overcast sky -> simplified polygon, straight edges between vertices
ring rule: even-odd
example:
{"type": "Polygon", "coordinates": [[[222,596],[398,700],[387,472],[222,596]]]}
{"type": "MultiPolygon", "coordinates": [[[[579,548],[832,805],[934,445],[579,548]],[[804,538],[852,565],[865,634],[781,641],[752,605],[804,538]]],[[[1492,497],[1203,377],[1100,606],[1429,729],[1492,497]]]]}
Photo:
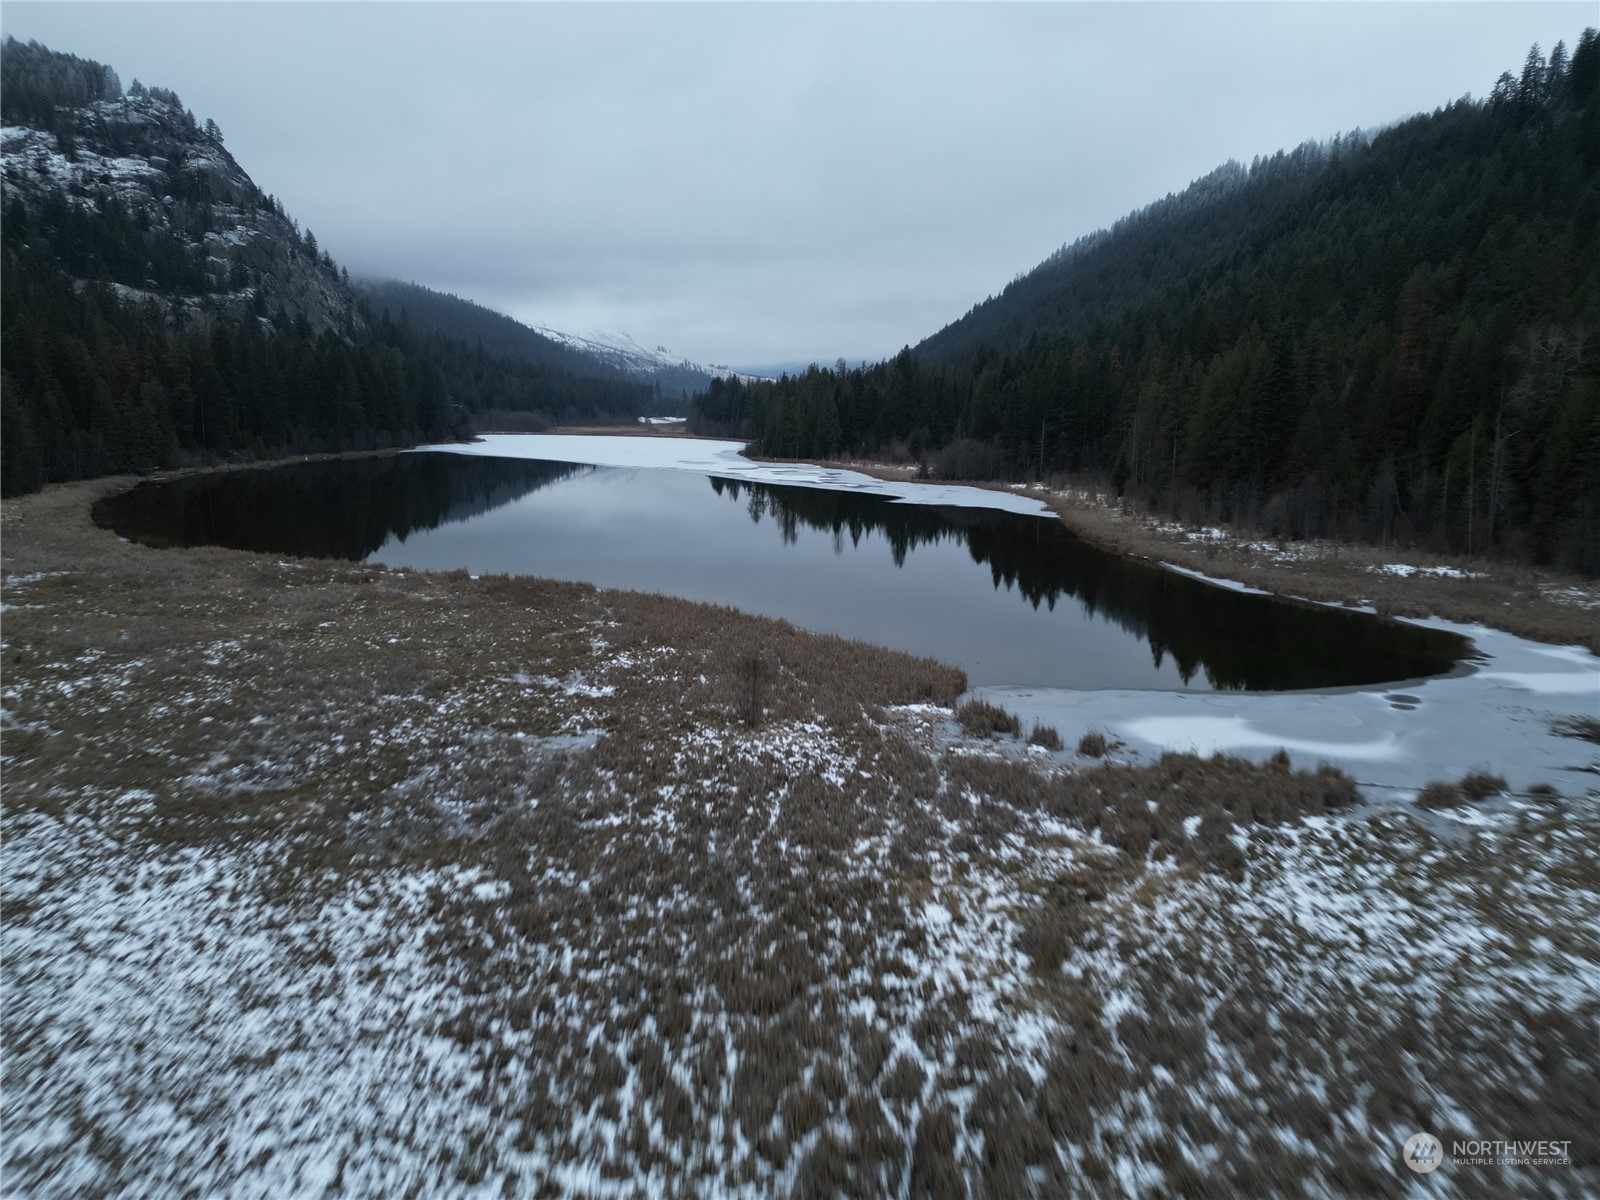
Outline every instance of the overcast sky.
{"type": "Polygon", "coordinates": [[[572,330],[615,329],[702,361],[741,365],[879,358],[934,332],[1057,248],[1219,165],[1486,93],[1501,70],[1518,71],[1529,44],[1575,43],[1595,4],[1168,4],[932,5],[176,4],[4,3],[0,9],[4,32],[111,64],[123,78],[174,89],[199,119],[215,118],[239,163],[353,273],[408,278],[535,322],[572,330]]]}

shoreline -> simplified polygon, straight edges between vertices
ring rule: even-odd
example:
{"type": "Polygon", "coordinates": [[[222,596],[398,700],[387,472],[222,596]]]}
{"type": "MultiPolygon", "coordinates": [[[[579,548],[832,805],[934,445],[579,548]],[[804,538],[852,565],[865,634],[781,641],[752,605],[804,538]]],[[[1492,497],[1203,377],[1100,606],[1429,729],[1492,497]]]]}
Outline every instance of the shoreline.
{"type": "MultiPolygon", "coordinates": [[[[1406,595],[1404,606],[1363,596],[1322,599],[1304,594],[1305,564],[1297,561],[1263,573],[1261,592],[1284,599],[1358,609],[1461,636],[1469,647],[1467,661],[1440,675],[1353,688],[1270,692],[1184,692],[1113,689],[1092,690],[999,684],[974,687],[969,695],[1011,710],[1026,728],[1035,723],[1055,729],[1068,747],[1098,735],[1118,746],[1117,762],[1151,763],[1166,753],[1224,754],[1262,763],[1287,750],[1296,766],[1327,764],[1403,804],[1431,783],[1457,780],[1474,771],[1503,780],[1508,795],[1600,795],[1600,762],[1585,741],[1565,732],[1600,699],[1600,661],[1590,649],[1543,626],[1554,644],[1526,639],[1502,607],[1487,606],[1500,627],[1479,619],[1497,583],[1492,579],[1386,575],[1391,591],[1406,595]],[[1473,600],[1453,607],[1456,619],[1433,615],[1421,599],[1442,593],[1473,600]]],[[[974,503],[969,484],[911,479],[908,471],[859,472],[856,464],[763,460],[734,449],[742,444],[730,439],[702,439],[702,449],[651,455],[597,444],[586,448],[596,462],[717,473],[724,462],[752,481],[852,490],[873,479],[890,484],[897,493],[922,492],[912,503],[974,503]]],[[[1155,562],[1223,588],[1251,591],[1251,585],[1219,577],[1223,538],[1209,538],[1199,557],[1209,569],[1199,571],[1172,561],[1188,534],[1154,530],[1145,541],[1155,562]]],[[[1072,517],[1082,511],[1036,489],[993,486],[976,489],[1014,510],[1052,515],[1076,530],[1072,517]]],[[[1339,586],[1368,585],[1377,578],[1348,548],[1340,548],[1321,577],[1339,586]]],[[[461,452],[549,454],[548,446],[531,443],[474,446],[461,452]]],[[[1123,554],[1131,552],[1099,538],[1096,544],[1123,554]]],[[[1230,548],[1247,555],[1250,543],[1230,548]]]]}
{"type": "MultiPolygon", "coordinates": [[[[1379,605],[1356,606],[1368,611],[1460,636],[1469,646],[1470,666],[1423,679],[1408,679],[1342,690],[1191,693],[1159,690],[1083,690],[1002,682],[976,687],[969,693],[1055,731],[1067,747],[1098,735],[1121,747],[1114,757],[1130,765],[1157,761],[1165,752],[1232,755],[1262,764],[1286,750],[1296,766],[1328,765],[1401,802],[1435,782],[1454,781],[1474,771],[1505,781],[1499,786],[1511,794],[1596,794],[1600,763],[1584,740],[1563,731],[1587,715],[1600,694],[1600,659],[1571,640],[1553,646],[1481,622],[1409,614],[1379,605]]],[[[571,455],[582,462],[642,469],[644,466],[758,482],[897,495],[903,503],[973,505],[993,496],[997,507],[1065,519],[1060,507],[1048,504],[1038,490],[904,479],[904,472],[856,473],[852,464],[772,463],[743,454],[744,443],[728,439],[660,439],[653,447],[636,440],[590,439],[571,455]]],[[[464,454],[561,458],[562,437],[490,438],[445,449],[464,454]]],[[[1410,614],[1424,613],[1416,598],[1427,587],[1461,583],[1481,598],[1485,581],[1393,576],[1393,586],[1411,592],[1410,614]]],[[[1158,553],[1156,560],[1175,571],[1199,574],[1206,583],[1236,591],[1249,586],[1195,572],[1158,553]]],[[[1341,578],[1366,583],[1370,576],[1346,551],[1335,563],[1344,569],[1341,578]]],[[[1285,598],[1310,605],[1329,603],[1295,594],[1285,598]]]]}
{"type": "MultiPolygon", "coordinates": [[[[1372,610],[1379,615],[1418,618],[1436,617],[1462,625],[1478,624],[1549,645],[1581,645],[1600,658],[1600,579],[1592,580],[1488,560],[1449,560],[1435,555],[1326,540],[1291,542],[1255,539],[1216,527],[1187,526],[1146,515],[1092,490],[974,480],[918,479],[915,467],[867,461],[784,459],[752,455],[747,441],[739,456],[752,463],[849,471],[888,483],[977,489],[1039,502],[1081,539],[1100,548],[1194,574],[1214,586],[1236,585],[1284,598],[1372,610]]],[[[287,456],[268,460],[177,467],[136,476],[107,477],[139,482],[331,459],[393,456],[427,445],[468,445],[483,438],[481,432],[460,442],[287,456]]],[[[705,440],[676,429],[572,426],[550,429],[547,436],[612,436],[679,441],[705,440]]]]}
{"type": "MultiPolygon", "coordinates": [[[[1378,794],[1405,798],[1433,782],[1455,780],[1473,768],[1504,778],[1511,794],[1529,795],[1534,788],[1595,795],[1600,767],[1581,740],[1555,732],[1586,716],[1586,693],[1600,698],[1600,664],[1574,641],[1551,647],[1485,623],[1407,614],[1390,606],[1387,616],[1461,636],[1469,644],[1468,658],[1444,675],[1348,688],[1269,692],[1171,692],[1158,689],[1086,690],[1001,682],[973,688],[966,695],[1003,706],[1031,724],[1053,728],[1070,748],[1086,737],[1105,736],[1118,748],[1113,759],[1136,766],[1170,752],[1236,755],[1259,763],[1286,749],[1299,765],[1335,765],[1378,794]]],[[[849,488],[856,464],[771,463],[737,452],[738,441],[714,440],[714,452],[672,451],[659,465],[714,474],[725,460],[747,465],[751,480],[849,488]]],[[[1237,590],[1253,588],[1214,573],[1237,560],[1217,553],[1218,543],[1240,555],[1251,550],[1211,537],[1197,550],[1209,571],[1178,565],[1174,548],[1196,550],[1186,531],[1162,530],[1115,513],[1143,536],[1152,561],[1215,586],[1237,590]]],[[[1073,516],[1096,510],[1041,493],[1044,489],[991,485],[976,492],[1005,499],[1004,507],[1054,516],[1077,532],[1073,516]]],[[[928,484],[927,502],[973,503],[968,485],[914,480],[881,464],[876,475],[858,474],[892,484],[903,494],[911,483],[928,484]]],[[[1415,599],[1445,583],[1481,596],[1485,580],[1445,580],[1392,576],[1392,585],[1411,594],[1410,614],[1426,611],[1415,599]]],[[[661,458],[632,439],[627,451],[597,443],[586,449],[600,460],[642,466],[661,458]]],[[[1336,581],[1366,583],[1373,575],[1347,551],[1335,557],[1336,581]]],[[[478,439],[435,446],[456,453],[506,452],[515,447],[478,439]]],[[[1253,589],[1309,604],[1355,605],[1267,588],[1253,589]]],[[[1281,584],[1303,578],[1293,570],[1265,571],[1262,582],[1281,584]]],[[[1106,539],[1090,539],[1103,548],[1129,554],[1106,539]]],[[[1070,764],[1074,755],[1063,751],[1049,761],[1070,764]]],[[[658,437],[662,445],[684,445],[685,438],[658,437]]]]}
{"type": "Polygon", "coordinates": [[[1460,624],[1478,624],[1546,644],[1582,645],[1600,657],[1600,582],[1486,560],[1450,560],[1423,553],[1324,540],[1285,542],[1257,539],[1214,527],[1187,526],[1146,515],[1093,490],[972,480],[918,479],[915,467],[855,460],[792,460],[744,454],[750,461],[777,465],[802,463],[825,469],[847,470],[892,483],[970,487],[1039,500],[1078,537],[1103,549],[1187,570],[1217,585],[1235,583],[1281,597],[1375,610],[1380,616],[1437,617],[1460,624]]]}

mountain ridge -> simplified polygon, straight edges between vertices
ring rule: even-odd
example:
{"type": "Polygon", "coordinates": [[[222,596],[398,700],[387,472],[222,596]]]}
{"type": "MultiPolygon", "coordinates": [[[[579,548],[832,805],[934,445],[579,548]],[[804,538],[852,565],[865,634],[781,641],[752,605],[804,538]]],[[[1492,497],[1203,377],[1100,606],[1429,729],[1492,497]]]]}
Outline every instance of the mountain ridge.
{"type": "Polygon", "coordinates": [[[739,372],[724,364],[702,364],[671,352],[661,345],[649,350],[626,332],[603,330],[580,332],[563,331],[541,323],[529,327],[547,338],[586,352],[626,373],[655,377],[678,376],[694,379],[699,385],[695,390],[701,392],[710,380],[737,377],[744,382],[756,382],[766,377],[739,372]]]}
{"type": "MultiPolygon", "coordinates": [[[[625,333],[599,332],[573,333],[542,324],[530,324],[473,301],[417,283],[381,278],[358,278],[354,288],[375,310],[390,309],[397,317],[403,310],[410,320],[431,329],[471,341],[481,340],[486,349],[600,378],[631,378],[658,386],[663,397],[686,397],[702,393],[712,379],[733,374],[726,366],[705,366],[658,346],[651,351],[625,333]]],[[[760,377],[745,375],[747,381],[760,377]]]]}
{"type": "Polygon", "coordinates": [[[470,344],[482,344],[486,350],[578,374],[610,379],[621,378],[621,373],[593,356],[577,351],[498,311],[459,296],[412,282],[386,278],[365,277],[354,280],[353,289],[376,312],[388,311],[397,321],[403,316],[415,326],[458,338],[470,344]]]}
{"type": "Polygon", "coordinates": [[[658,388],[593,365],[582,374],[396,322],[355,294],[346,271],[232,158],[214,121],[198,121],[173,92],[135,82],[125,93],[115,71],[102,64],[9,38],[0,47],[0,253],[0,489],[10,496],[56,481],[174,466],[328,451],[362,450],[463,436],[478,422],[542,429],[552,423],[628,423],[663,410],[658,388]]]}
{"type": "MultiPolygon", "coordinates": [[[[348,281],[312,235],[286,214],[280,202],[260,188],[227,150],[215,122],[199,123],[173,92],[136,83],[125,94],[110,68],[75,60],[103,72],[101,89],[75,106],[51,104],[35,96],[5,96],[0,146],[8,208],[18,198],[30,206],[49,205],[62,194],[74,205],[110,221],[124,221],[165,234],[191,262],[186,269],[171,256],[155,279],[135,259],[85,253],[82,275],[102,274],[126,302],[158,304],[175,324],[190,324],[212,313],[230,320],[305,319],[315,334],[331,329],[352,333],[362,326],[348,281]]],[[[12,73],[42,66],[46,48],[7,40],[4,51],[12,73]]]]}
{"type": "Polygon", "coordinates": [[[1600,35],[1588,28],[1571,54],[1559,43],[1548,59],[1533,46],[1519,76],[1504,72],[1483,100],[1465,98],[1390,126],[1218,168],[1192,186],[1068,245],[921,343],[865,371],[812,370],[773,386],[715,385],[696,409],[695,429],[753,436],[763,454],[801,458],[894,451],[940,477],[1027,479],[1082,471],[1185,521],[1233,523],[1268,537],[1338,537],[1469,555],[1487,552],[1589,574],[1600,573],[1600,372],[1591,350],[1600,334],[1600,35]]]}

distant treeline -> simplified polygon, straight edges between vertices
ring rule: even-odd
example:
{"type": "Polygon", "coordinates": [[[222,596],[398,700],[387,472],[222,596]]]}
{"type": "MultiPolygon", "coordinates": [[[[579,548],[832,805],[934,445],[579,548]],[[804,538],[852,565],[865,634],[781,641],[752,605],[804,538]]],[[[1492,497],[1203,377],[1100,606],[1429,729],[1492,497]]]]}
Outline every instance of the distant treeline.
{"type": "MultiPolygon", "coordinates": [[[[0,91],[0,117],[7,126],[27,126],[47,130],[63,140],[63,152],[69,152],[77,118],[74,111],[101,101],[121,99],[123,93],[120,81],[113,68],[73,55],[54,52],[36,42],[24,43],[8,37],[4,45],[4,87],[0,91]]],[[[170,96],[174,107],[180,107],[175,94],[161,93],[170,96]]]]}
{"type": "Polygon", "coordinates": [[[753,437],[762,453],[792,458],[902,448],[941,476],[1017,478],[1062,471],[1099,473],[1140,498],[1191,518],[1231,520],[1277,536],[1336,536],[1406,542],[1448,552],[1493,553],[1600,574],[1600,381],[1594,352],[1600,309],[1600,40],[1588,29],[1574,53],[1530,51],[1520,78],[1504,74],[1485,101],[1462,100],[1371,137],[1351,136],[1216,173],[1196,186],[1062,252],[918,348],[869,369],[816,369],[766,385],[717,380],[695,410],[693,429],[753,437]]]}

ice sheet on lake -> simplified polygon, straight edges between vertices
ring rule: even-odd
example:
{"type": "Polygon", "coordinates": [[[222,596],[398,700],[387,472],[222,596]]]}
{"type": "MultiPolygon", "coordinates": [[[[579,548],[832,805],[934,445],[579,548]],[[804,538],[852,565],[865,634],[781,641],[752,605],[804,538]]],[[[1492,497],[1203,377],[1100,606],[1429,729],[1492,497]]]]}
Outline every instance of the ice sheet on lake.
{"type": "Polygon", "coordinates": [[[1268,694],[1066,690],[1010,687],[979,688],[979,695],[1020,715],[1026,727],[1037,721],[1057,728],[1070,750],[1085,731],[1096,729],[1124,743],[1122,753],[1148,760],[1165,751],[1234,754],[1260,760],[1284,747],[1299,768],[1329,762],[1368,786],[1405,793],[1434,780],[1454,780],[1477,768],[1503,776],[1515,791],[1546,783],[1569,796],[1600,792],[1600,757],[1591,743],[1555,732],[1552,726],[1561,719],[1600,715],[1600,660],[1580,647],[1550,647],[1487,628],[1430,618],[1409,623],[1456,632],[1471,639],[1480,669],[1463,674],[1362,689],[1268,694]]]}
{"type": "Polygon", "coordinates": [[[1027,515],[1054,516],[1042,501],[1012,492],[964,486],[880,480],[858,472],[800,463],[759,462],[742,457],[743,441],[605,435],[487,434],[470,443],[452,443],[417,447],[414,452],[437,451],[471,455],[591,464],[604,467],[673,470],[761,484],[804,486],[874,495],[920,504],[998,509],[1027,515]]]}

